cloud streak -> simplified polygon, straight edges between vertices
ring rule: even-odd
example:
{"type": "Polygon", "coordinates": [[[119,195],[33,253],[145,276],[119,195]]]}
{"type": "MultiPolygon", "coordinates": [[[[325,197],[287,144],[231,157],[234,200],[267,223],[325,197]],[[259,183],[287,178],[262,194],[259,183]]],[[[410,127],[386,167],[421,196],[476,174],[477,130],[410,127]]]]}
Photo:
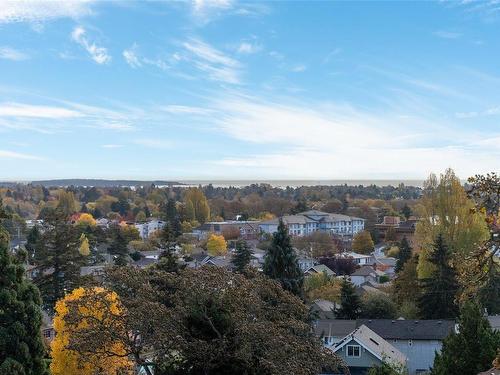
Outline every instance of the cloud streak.
{"type": "Polygon", "coordinates": [[[21,153],[5,150],[0,150],[0,159],[11,159],[32,160],[44,160],[44,158],[28,154],[21,153]]]}
{"type": "Polygon", "coordinates": [[[94,0],[73,0],[69,1],[65,0],[2,0],[0,8],[0,23],[29,22],[35,23],[53,20],[60,18],[73,18],[77,19],[84,16],[92,14],[91,6],[94,0]]]}
{"type": "Polygon", "coordinates": [[[226,55],[222,52],[210,45],[197,38],[192,38],[181,44],[190,55],[184,59],[191,61],[196,68],[201,71],[208,74],[208,79],[233,84],[237,84],[241,83],[240,73],[241,66],[240,62],[226,55]]]}
{"type": "Polygon", "coordinates": [[[407,178],[422,178],[431,171],[454,167],[459,174],[466,176],[471,174],[496,169],[495,164],[500,156],[500,149],[492,142],[482,142],[484,134],[465,134],[455,129],[454,125],[422,114],[415,116],[402,117],[395,113],[371,113],[348,106],[340,106],[333,103],[320,105],[312,103],[298,105],[292,101],[259,100],[249,96],[233,94],[214,101],[213,108],[219,112],[214,126],[217,131],[243,143],[256,143],[264,151],[237,157],[231,156],[213,161],[214,166],[224,168],[228,175],[244,178],[253,175],[268,178],[384,178],[399,176],[407,178]]]}
{"type": "Polygon", "coordinates": [[[167,70],[170,66],[163,60],[158,58],[156,59],[152,59],[145,57],[141,56],[138,51],[138,46],[135,42],[130,48],[126,49],[122,52],[123,57],[128,65],[134,69],[144,67],[142,66],[147,65],[154,66],[162,70],[167,70]]]}
{"type": "Polygon", "coordinates": [[[77,111],[61,107],[38,105],[34,105],[6,102],[8,103],[0,103],[0,117],[6,117],[29,118],[52,119],[63,119],[81,117],[84,115],[77,111]]]}
{"type": "Polygon", "coordinates": [[[108,53],[107,49],[104,47],[97,46],[94,42],[90,42],[86,35],[86,31],[83,27],[77,26],[71,34],[71,39],[85,49],[96,63],[101,65],[106,64],[111,62],[112,58],[108,53]]]}
{"type": "Polygon", "coordinates": [[[449,31],[441,30],[437,31],[436,30],[433,34],[438,37],[444,39],[456,39],[461,37],[462,35],[461,33],[449,31]]]}
{"type": "Polygon", "coordinates": [[[6,46],[2,46],[4,47],[0,47],[0,59],[10,60],[15,61],[19,61],[28,60],[29,56],[25,53],[16,49],[6,46]]]}

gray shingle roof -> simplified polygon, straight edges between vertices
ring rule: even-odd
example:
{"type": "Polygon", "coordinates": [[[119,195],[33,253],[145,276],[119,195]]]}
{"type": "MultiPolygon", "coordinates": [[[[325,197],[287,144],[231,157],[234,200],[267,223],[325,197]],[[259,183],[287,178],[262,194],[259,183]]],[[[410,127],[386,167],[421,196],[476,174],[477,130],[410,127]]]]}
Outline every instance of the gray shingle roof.
{"type": "Polygon", "coordinates": [[[315,334],[319,337],[338,337],[342,338],[353,332],[356,327],[356,320],[342,320],[338,319],[334,320],[331,320],[317,320],[314,324],[314,328],[315,334]]]}
{"type": "Polygon", "coordinates": [[[357,319],[357,326],[365,325],[385,339],[418,340],[442,340],[452,332],[456,323],[451,320],[402,320],[374,319],[370,320],[366,319],[357,319]]]}
{"type": "Polygon", "coordinates": [[[492,329],[496,330],[500,330],[500,315],[492,315],[487,317],[492,329]]]}
{"type": "Polygon", "coordinates": [[[350,276],[369,276],[373,274],[375,277],[377,273],[375,270],[372,266],[362,266],[354,271],[350,276]]]}

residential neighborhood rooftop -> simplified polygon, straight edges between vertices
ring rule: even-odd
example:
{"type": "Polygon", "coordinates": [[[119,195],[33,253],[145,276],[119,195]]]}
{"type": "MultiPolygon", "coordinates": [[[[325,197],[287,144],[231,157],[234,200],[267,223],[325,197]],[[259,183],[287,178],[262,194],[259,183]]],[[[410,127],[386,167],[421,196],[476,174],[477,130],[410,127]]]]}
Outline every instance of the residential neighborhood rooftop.
{"type": "Polygon", "coordinates": [[[357,325],[365,325],[386,339],[391,339],[406,340],[410,339],[415,340],[442,340],[454,330],[455,324],[454,320],[401,320],[379,319],[357,319],[357,325]]]}

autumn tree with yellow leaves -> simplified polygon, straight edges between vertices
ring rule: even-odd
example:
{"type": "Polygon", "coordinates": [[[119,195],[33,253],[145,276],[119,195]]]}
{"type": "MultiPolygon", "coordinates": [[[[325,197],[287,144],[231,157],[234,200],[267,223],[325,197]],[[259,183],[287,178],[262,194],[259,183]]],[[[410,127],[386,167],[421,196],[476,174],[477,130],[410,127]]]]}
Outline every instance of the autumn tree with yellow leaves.
{"type": "MultiPolygon", "coordinates": [[[[441,234],[446,242],[452,255],[452,263],[455,256],[462,259],[470,254],[477,246],[488,238],[488,230],[484,220],[484,216],[479,212],[471,213],[474,208],[474,203],[467,195],[459,179],[452,170],[448,169],[438,178],[433,173],[424,184],[424,194],[417,210],[421,219],[416,226],[415,238],[417,245],[416,249],[419,253],[418,275],[420,279],[429,277],[433,271],[433,266],[428,260],[433,248],[433,244],[437,236],[441,234]]],[[[459,268],[462,262],[454,262],[459,268]]]]}
{"type": "Polygon", "coordinates": [[[227,252],[227,244],[225,240],[224,236],[221,235],[211,234],[208,240],[207,245],[207,250],[210,255],[215,256],[225,255],[227,252]]]}
{"type": "Polygon", "coordinates": [[[90,247],[88,239],[85,234],[82,234],[80,237],[80,241],[79,252],[81,255],[86,256],[90,255],[90,247]]]}
{"type": "Polygon", "coordinates": [[[79,353],[71,349],[72,339],[78,337],[78,332],[87,329],[93,325],[110,323],[122,314],[122,308],[116,293],[100,288],[94,288],[88,289],[78,288],[57,303],[55,308],[56,314],[54,318],[54,328],[57,334],[51,345],[52,361],[50,367],[52,375],[93,375],[97,374],[104,375],[128,375],[133,373],[133,364],[127,357],[127,353],[123,344],[118,341],[100,342],[102,349],[102,353],[79,353]],[[77,306],[77,314],[69,314],[69,310],[77,306]]]}
{"type": "Polygon", "coordinates": [[[79,217],[76,222],[77,225],[88,226],[94,227],[97,223],[93,216],[91,214],[87,213],[82,213],[79,217]]]}
{"type": "Polygon", "coordinates": [[[201,189],[197,188],[189,188],[186,192],[184,197],[185,203],[185,215],[188,220],[196,220],[202,224],[210,218],[210,208],[206,197],[201,189]]]}

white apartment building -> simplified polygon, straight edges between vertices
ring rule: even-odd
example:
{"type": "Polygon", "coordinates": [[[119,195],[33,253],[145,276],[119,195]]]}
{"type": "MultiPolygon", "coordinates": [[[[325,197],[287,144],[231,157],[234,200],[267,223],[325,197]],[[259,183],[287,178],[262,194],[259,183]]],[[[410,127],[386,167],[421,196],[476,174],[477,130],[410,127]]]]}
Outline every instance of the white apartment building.
{"type": "MultiPolygon", "coordinates": [[[[283,221],[288,228],[289,234],[293,236],[305,236],[317,231],[321,231],[337,235],[350,237],[359,232],[364,230],[364,219],[345,215],[327,213],[316,210],[310,210],[294,215],[289,215],[281,217],[283,221]]],[[[260,230],[265,233],[276,233],[279,222],[279,218],[259,223],[260,230]]]]}
{"type": "Polygon", "coordinates": [[[142,239],[144,239],[148,238],[151,233],[161,230],[165,225],[166,223],[163,221],[157,219],[153,219],[153,220],[142,223],[136,223],[134,224],[135,228],[139,231],[139,234],[142,239]]]}

